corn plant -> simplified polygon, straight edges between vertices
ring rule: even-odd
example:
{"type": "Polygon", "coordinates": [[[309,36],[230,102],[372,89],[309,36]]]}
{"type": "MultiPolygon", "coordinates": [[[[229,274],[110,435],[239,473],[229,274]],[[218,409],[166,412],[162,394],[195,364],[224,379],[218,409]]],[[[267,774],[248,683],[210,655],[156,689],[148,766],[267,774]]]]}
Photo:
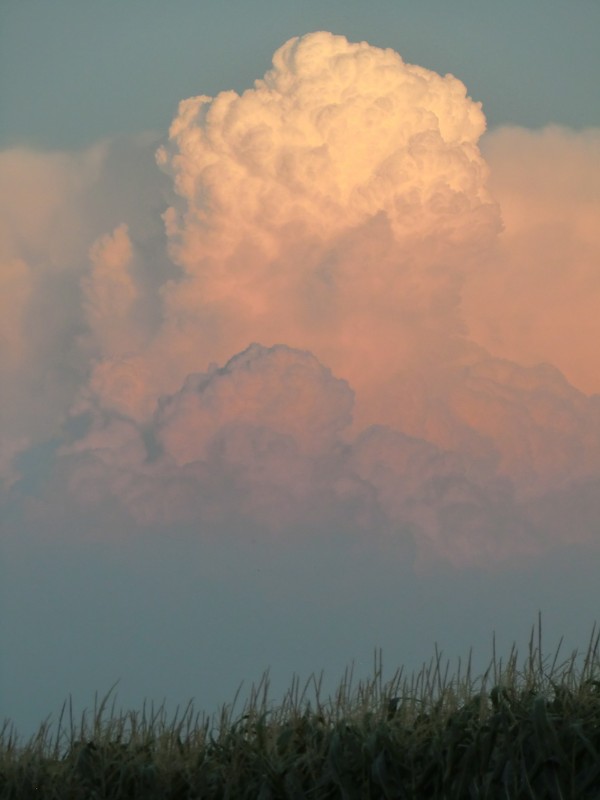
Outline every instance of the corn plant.
{"type": "Polygon", "coordinates": [[[402,667],[384,683],[381,651],[375,652],[373,676],[355,684],[352,669],[347,670],[334,694],[325,698],[322,688],[323,676],[313,676],[303,685],[296,677],[278,705],[270,701],[268,672],[252,690],[241,710],[235,713],[238,697],[215,714],[196,713],[191,703],[169,720],[163,707],[144,706],[140,712],[115,713],[114,685],[103,699],[95,698],[93,712],[75,719],[71,702],[65,703],[54,729],[47,719],[29,741],[22,743],[8,720],[0,731],[0,800],[38,797],[65,800],[156,798],[203,800],[233,798],[308,800],[377,798],[381,800],[535,798],[600,798],[600,677],[599,636],[594,629],[580,667],[576,651],[561,661],[562,639],[552,660],[542,656],[541,617],[532,631],[527,654],[521,667],[515,645],[505,661],[497,657],[494,640],[492,660],[482,676],[472,676],[471,655],[453,674],[439,651],[417,674],[405,675],[402,667]]]}

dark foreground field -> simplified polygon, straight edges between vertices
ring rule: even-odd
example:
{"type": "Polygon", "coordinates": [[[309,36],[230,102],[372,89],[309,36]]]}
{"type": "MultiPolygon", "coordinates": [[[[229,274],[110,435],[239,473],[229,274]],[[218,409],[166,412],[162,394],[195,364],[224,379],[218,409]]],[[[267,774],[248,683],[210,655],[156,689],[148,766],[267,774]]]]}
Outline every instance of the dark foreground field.
{"type": "Polygon", "coordinates": [[[238,716],[227,706],[215,718],[195,713],[191,707],[168,721],[163,709],[114,715],[114,707],[106,719],[108,697],[95,706],[93,715],[75,722],[66,705],[54,732],[47,723],[32,740],[22,745],[8,722],[0,734],[0,798],[55,798],[59,800],[125,799],[166,800],[225,798],[320,800],[327,798],[445,799],[514,798],[600,800],[600,661],[595,631],[579,665],[577,654],[560,661],[560,650],[549,660],[542,656],[540,632],[532,632],[529,651],[521,666],[514,646],[505,663],[495,657],[484,675],[473,678],[469,663],[452,676],[437,655],[419,674],[406,678],[400,670],[390,682],[382,683],[381,656],[375,658],[374,678],[353,687],[349,672],[332,698],[322,699],[319,680],[312,678],[302,690],[296,680],[281,704],[275,707],[268,700],[268,677],[264,677],[238,716]]]}

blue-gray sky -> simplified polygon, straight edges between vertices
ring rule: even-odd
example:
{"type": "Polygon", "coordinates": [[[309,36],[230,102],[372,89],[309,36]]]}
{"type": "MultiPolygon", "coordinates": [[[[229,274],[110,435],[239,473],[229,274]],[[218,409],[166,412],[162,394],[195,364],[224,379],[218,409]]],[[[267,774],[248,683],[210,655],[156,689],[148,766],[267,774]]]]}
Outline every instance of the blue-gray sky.
{"type": "Polygon", "coordinates": [[[600,5],[594,0],[492,3],[388,0],[274,2],[270,0],[211,2],[144,0],[93,2],[26,0],[5,0],[0,9],[0,97],[2,101],[0,143],[28,142],[45,147],[72,147],[90,143],[101,137],[144,130],[165,131],[181,98],[199,93],[214,94],[228,87],[241,92],[268,68],[273,50],[292,36],[322,29],[399,51],[403,58],[441,73],[452,72],[464,81],[473,97],[484,102],[490,125],[513,123],[535,128],[553,122],[578,128],[598,124],[600,117],[599,60],[595,44],[600,26],[600,5]]]}
{"type": "Polygon", "coordinates": [[[436,642],[453,661],[474,646],[476,665],[487,664],[494,630],[502,654],[516,641],[523,649],[540,610],[548,649],[584,647],[597,614],[600,522],[599,234],[600,178],[599,3],[345,2],[45,2],[4,0],[0,8],[0,710],[27,736],[71,694],[79,710],[118,680],[118,705],[195,703],[211,712],[270,668],[275,700],[293,676],[324,672],[330,690],[353,660],[357,677],[369,676],[374,649],[382,647],[386,674],[430,660],[436,642]],[[339,35],[306,37],[282,52],[267,83],[254,88],[285,41],[317,30],[339,35]],[[181,109],[169,144],[168,129],[184,98],[250,90],[181,109]]]}

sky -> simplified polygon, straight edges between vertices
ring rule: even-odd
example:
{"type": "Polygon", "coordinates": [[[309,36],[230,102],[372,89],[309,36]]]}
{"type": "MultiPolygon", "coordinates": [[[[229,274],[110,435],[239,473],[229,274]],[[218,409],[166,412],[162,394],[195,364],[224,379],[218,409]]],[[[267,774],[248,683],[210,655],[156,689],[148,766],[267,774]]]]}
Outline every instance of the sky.
{"type": "Polygon", "coordinates": [[[551,656],[563,636],[563,654],[586,646],[597,616],[600,557],[600,229],[600,60],[595,43],[600,5],[592,0],[493,4],[371,1],[194,3],[3,0],[0,13],[0,711],[26,738],[70,696],[79,711],[117,682],[118,707],[141,708],[143,701],[215,711],[269,672],[275,703],[292,681],[323,672],[330,692],[352,663],[356,678],[368,678],[381,647],[385,676],[429,662],[436,644],[453,666],[473,648],[475,666],[488,666],[494,633],[500,655],[516,643],[523,653],[541,611],[545,646],[551,656]]]}

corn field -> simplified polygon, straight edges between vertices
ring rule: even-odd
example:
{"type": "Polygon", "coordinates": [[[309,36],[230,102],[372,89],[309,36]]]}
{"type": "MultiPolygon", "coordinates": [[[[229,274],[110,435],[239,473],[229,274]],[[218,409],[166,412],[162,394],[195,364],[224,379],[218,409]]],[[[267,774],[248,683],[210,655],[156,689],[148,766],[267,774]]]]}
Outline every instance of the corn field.
{"type": "Polygon", "coordinates": [[[66,702],[54,731],[46,722],[32,739],[22,744],[8,720],[0,732],[0,796],[1,800],[39,798],[61,800],[200,800],[236,798],[306,800],[381,798],[387,800],[445,799],[468,800],[511,798],[599,800],[600,796],[600,680],[599,635],[594,631],[580,667],[575,653],[560,661],[560,646],[551,660],[542,656],[540,623],[537,638],[533,629],[528,653],[521,667],[515,645],[504,663],[495,656],[482,676],[471,676],[471,658],[452,675],[438,652],[419,673],[406,677],[401,668],[390,681],[383,682],[381,653],[375,653],[373,677],[354,686],[352,671],[347,671],[334,695],[323,699],[320,678],[312,677],[303,687],[296,678],[280,704],[270,703],[268,674],[254,687],[240,714],[233,714],[236,701],[211,717],[195,712],[191,704],[169,721],[163,708],[117,714],[107,706],[112,692],[76,721],[70,704],[66,702]]]}

